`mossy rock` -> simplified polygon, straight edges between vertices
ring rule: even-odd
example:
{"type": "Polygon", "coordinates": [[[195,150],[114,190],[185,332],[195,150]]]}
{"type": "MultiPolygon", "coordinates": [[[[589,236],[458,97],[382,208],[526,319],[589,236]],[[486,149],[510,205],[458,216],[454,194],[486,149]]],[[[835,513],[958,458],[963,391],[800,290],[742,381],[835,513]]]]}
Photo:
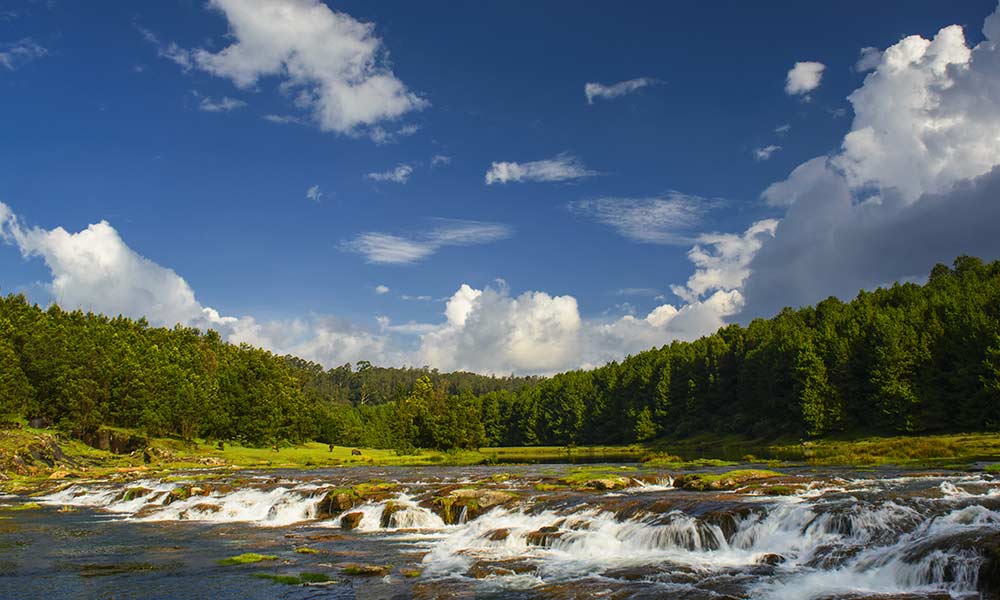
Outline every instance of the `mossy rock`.
{"type": "Polygon", "coordinates": [[[746,470],[734,470],[719,474],[696,473],[679,475],[674,481],[674,486],[682,489],[696,491],[719,491],[734,490],[763,479],[782,476],[781,473],[765,470],[748,469],[746,470]]]}
{"type": "Polygon", "coordinates": [[[344,574],[352,576],[375,577],[383,577],[388,575],[392,569],[392,565],[368,565],[352,563],[343,566],[341,570],[344,574]]]}
{"type": "Polygon", "coordinates": [[[427,508],[439,515],[446,524],[457,524],[464,514],[467,521],[472,520],[495,507],[512,505],[519,497],[516,493],[501,490],[462,488],[451,490],[447,495],[434,497],[421,503],[423,507],[427,508]]]}
{"type": "Polygon", "coordinates": [[[121,496],[120,500],[124,502],[129,502],[137,498],[143,497],[153,492],[149,488],[141,487],[128,488],[121,496]]]}
{"type": "Polygon", "coordinates": [[[235,556],[220,560],[218,564],[223,566],[247,564],[252,564],[267,561],[277,560],[279,557],[272,555],[266,555],[255,553],[245,553],[240,555],[235,556]]]}

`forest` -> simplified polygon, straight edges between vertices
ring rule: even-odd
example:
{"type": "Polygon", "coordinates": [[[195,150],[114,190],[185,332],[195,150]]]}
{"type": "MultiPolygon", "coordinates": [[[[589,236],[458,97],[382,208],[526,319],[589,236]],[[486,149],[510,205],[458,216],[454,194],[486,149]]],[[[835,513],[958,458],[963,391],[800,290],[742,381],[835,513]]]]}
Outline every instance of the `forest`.
{"type": "Polygon", "coordinates": [[[223,341],[217,332],[181,327],[157,328],[144,321],[31,305],[22,294],[0,298],[0,417],[42,419],[72,435],[106,426],[138,429],[150,435],[235,442],[253,446],[292,444],[308,440],[407,451],[417,448],[451,449],[490,446],[618,444],[710,434],[808,438],[840,433],[913,433],[1000,430],[1000,262],[962,256],[950,266],[935,265],[925,284],[902,283],[861,293],[849,303],[831,297],[812,307],[785,309],[772,318],[728,325],[711,335],[689,342],[676,341],[592,370],[571,371],[547,377],[495,377],[466,373],[443,373],[427,368],[383,368],[364,361],[328,369],[309,361],[223,341]]]}

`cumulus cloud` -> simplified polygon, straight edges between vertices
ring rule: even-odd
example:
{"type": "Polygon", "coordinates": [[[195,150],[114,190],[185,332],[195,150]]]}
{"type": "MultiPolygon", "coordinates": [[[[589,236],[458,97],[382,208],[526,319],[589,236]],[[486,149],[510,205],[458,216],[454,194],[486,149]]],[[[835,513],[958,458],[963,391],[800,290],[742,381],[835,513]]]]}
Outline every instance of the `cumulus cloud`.
{"type": "Polygon", "coordinates": [[[788,95],[805,95],[819,87],[825,67],[823,63],[811,61],[796,62],[792,69],[787,74],[785,90],[788,95]]]}
{"type": "Polygon", "coordinates": [[[29,38],[25,38],[11,44],[0,45],[0,65],[8,70],[12,71],[21,66],[38,58],[48,55],[48,50],[29,38]]]}
{"type": "Polygon", "coordinates": [[[607,85],[590,82],[585,84],[584,89],[588,104],[593,104],[595,99],[604,99],[608,100],[615,99],[634,92],[640,89],[660,83],[656,78],[642,77],[607,85]]]}
{"type": "Polygon", "coordinates": [[[279,81],[281,91],[293,99],[296,107],[309,113],[321,130],[350,135],[369,133],[380,122],[399,118],[407,113],[427,107],[429,103],[409,89],[391,70],[383,42],[374,32],[374,24],[361,22],[344,13],[335,11],[319,0],[211,0],[208,5],[226,18],[232,43],[216,53],[202,48],[190,50],[180,48],[173,44],[163,45],[152,33],[142,30],[148,39],[157,45],[160,54],[187,69],[195,68],[230,80],[241,89],[254,90],[262,79],[273,77],[279,81]]]}
{"type": "Polygon", "coordinates": [[[382,172],[372,172],[365,175],[366,178],[378,182],[391,182],[401,184],[407,183],[409,178],[413,172],[413,166],[403,163],[398,165],[393,169],[382,172]]]}
{"type": "Polygon", "coordinates": [[[848,300],[859,290],[902,280],[924,278],[936,262],[949,262],[961,253],[993,258],[1000,256],[1000,106],[1000,13],[993,13],[983,26],[985,40],[970,49],[960,26],[943,27],[931,40],[912,35],[885,49],[860,88],[850,95],[855,117],[838,153],[817,157],[797,166],[786,179],[769,186],[761,196],[771,205],[787,209],[772,238],[766,239],[751,261],[743,288],[745,304],[740,320],[769,315],[786,305],[797,306],[814,303],[832,294],[848,300]]]}
{"type": "Polygon", "coordinates": [[[525,163],[509,162],[493,162],[485,176],[486,185],[527,182],[552,182],[574,180],[598,175],[599,173],[586,168],[579,159],[567,154],[560,154],[553,158],[525,163]]]}
{"type": "Polygon", "coordinates": [[[781,150],[781,146],[773,145],[774,144],[763,147],[755,148],[752,153],[756,161],[768,161],[774,153],[781,150]]]}
{"type": "Polygon", "coordinates": [[[342,248],[347,251],[362,254],[367,262],[379,264],[407,264],[419,261],[431,255],[446,246],[464,246],[491,243],[505,239],[513,235],[513,230],[505,224],[474,221],[439,219],[438,224],[427,232],[417,236],[405,236],[380,232],[365,232],[348,241],[342,242],[342,248]]]}
{"type": "Polygon", "coordinates": [[[612,227],[623,236],[636,242],[660,244],[688,244],[695,239],[691,233],[694,227],[700,224],[705,213],[719,204],[719,200],[672,192],[662,197],[646,198],[615,198],[611,197],[571,202],[568,206],[571,211],[612,227]]]}
{"type": "Polygon", "coordinates": [[[333,317],[316,315],[308,318],[260,321],[251,316],[225,316],[215,309],[200,304],[188,282],[174,271],[142,256],[124,242],[116,230],[107,221],[101,221],[73,234],[60,227],[50,230],[23,225],[6,204],[0,202],[0,240],[17,247],[25,258],[37,257],[44,261],[53,277],[47,288],[53,299],[66,309],[80,309],[135,318],[145,317],[152,325],[172,327],[176,324],[219,331],[223,338],[234,343],[248,343],[269,349],[279,354],[290,353],[331,366],[365,359],[396,365],[404,358],[389,346],[390,339],[333,317]]]}
{"type": "Polygon", "coordinates": [[[376,295],[382,295],[386,294],[391,290],[387,285],[380,284],[375,287],[374,291],[375,291],[376,295]]]}

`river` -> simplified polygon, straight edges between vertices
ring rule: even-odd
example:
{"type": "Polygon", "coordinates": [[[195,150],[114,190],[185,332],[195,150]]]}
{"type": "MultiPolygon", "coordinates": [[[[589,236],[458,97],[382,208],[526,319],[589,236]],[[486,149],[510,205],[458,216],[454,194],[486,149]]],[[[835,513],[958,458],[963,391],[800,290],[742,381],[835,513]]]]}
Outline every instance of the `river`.
{"type": "Polygon", "coordinates": [[[358,468],[298,471],[199,471],[163,478],[128,473],[121,481],[54,482],[37,497],[0,497],[0,599],[138,599],[501,598],[728,599],[995,598],[1000,547],[1000,479],[982,472],[911,473],[897,470],[782,469],[788,475],[731,491],[692,491],[675,488],[673,473],[633,467],[608,466],[627,478],[625,489],[571,489],[558,482],[577,467],[565,465],[489,467],[358,468]],[[278,575],[323,574],[333,581],[289,586],[254,574],[278,575]],[[221,559],[250,552],[277,557],[252,564],[220,565],[221,559]],[[384,567],[373,575],[358,574],[350,565],[384,567]]]}

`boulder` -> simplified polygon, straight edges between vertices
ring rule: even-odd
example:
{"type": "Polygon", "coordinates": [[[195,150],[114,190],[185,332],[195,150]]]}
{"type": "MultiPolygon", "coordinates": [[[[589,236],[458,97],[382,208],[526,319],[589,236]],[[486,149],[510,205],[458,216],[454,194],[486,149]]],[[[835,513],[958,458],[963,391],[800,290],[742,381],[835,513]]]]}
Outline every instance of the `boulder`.
{"type": "Polygon", "coordinates": [[[557,526],[546,526],[535,531],[528,533],[526,537],[526,543],[532,546],[549,547],[556,540],[560,538],[563,534],[557,526]]]}
{"type": "Polygon", "coordinates": [[[360,512],[351,512],[342,516],[340,523],[342,528],[346,530],[352,530],[357,528],[364,516],[364,513],[360,512]]]}

